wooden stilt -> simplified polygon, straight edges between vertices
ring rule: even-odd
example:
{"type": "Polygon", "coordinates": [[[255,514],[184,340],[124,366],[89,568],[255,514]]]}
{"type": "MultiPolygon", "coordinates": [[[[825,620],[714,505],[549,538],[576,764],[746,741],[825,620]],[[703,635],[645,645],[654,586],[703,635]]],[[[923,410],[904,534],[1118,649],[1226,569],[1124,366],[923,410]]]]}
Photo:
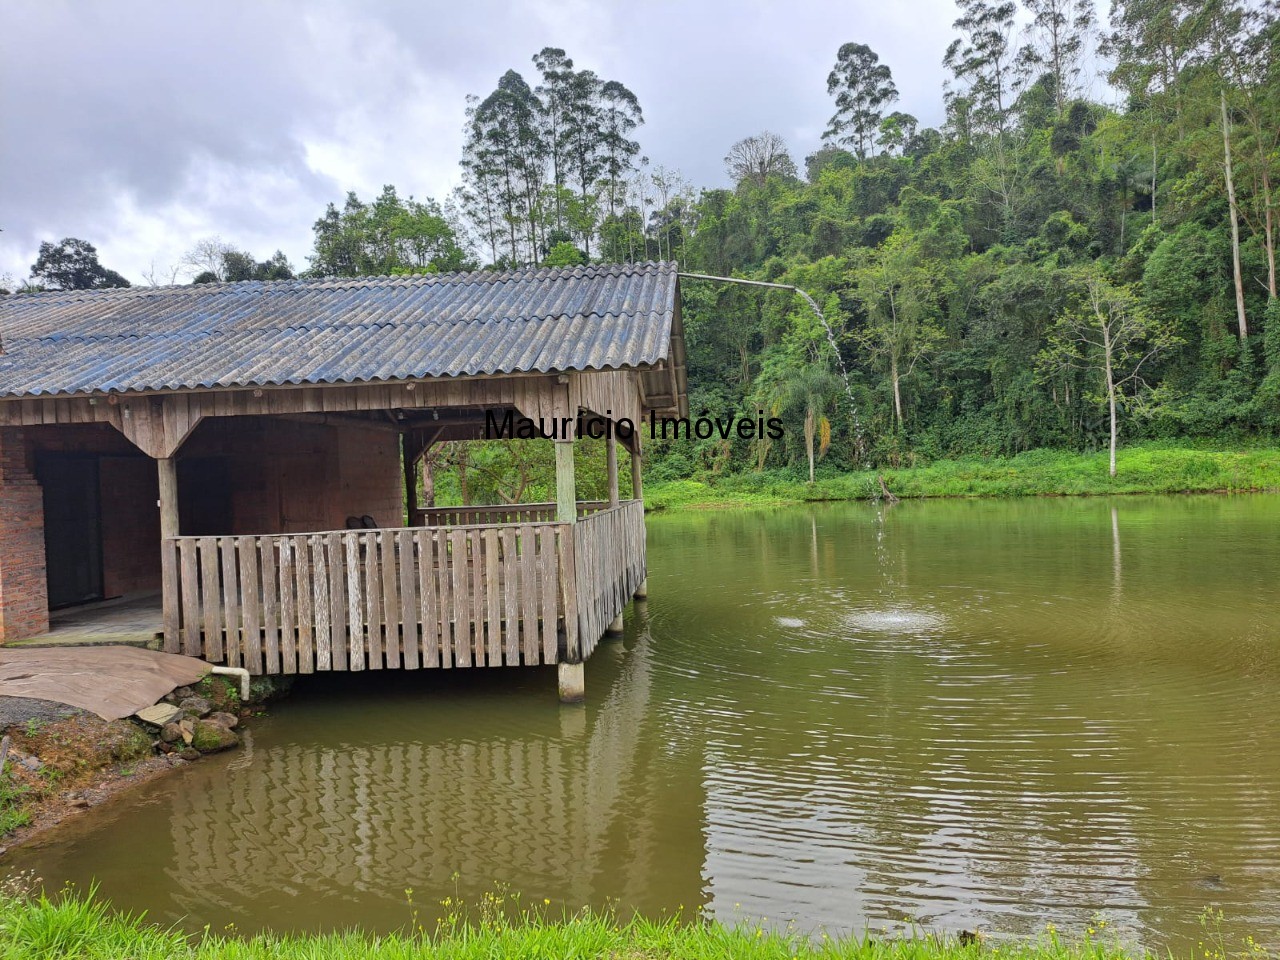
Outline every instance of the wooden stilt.
{"type": "Polygon", "coordinates": [[[559,698],[561,703],[582,703],[585,698],[585,666],[582,662],[574,663],[562,663],[558,664],[558,682],[559,698]]]}

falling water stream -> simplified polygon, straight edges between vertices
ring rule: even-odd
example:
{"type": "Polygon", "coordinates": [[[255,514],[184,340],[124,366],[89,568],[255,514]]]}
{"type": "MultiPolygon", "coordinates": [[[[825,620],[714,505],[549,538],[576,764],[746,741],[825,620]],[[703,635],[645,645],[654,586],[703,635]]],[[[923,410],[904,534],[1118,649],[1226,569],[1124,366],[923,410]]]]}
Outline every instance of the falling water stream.
{"type": "Polygon", "coordinates": [[[824,329],[838,366],[848,404],[856,451],[861,454],[864,448],[863,435],[855,399],[848,370],[841,353],[833,329],[815,300],[810,294],[795,285],[728,277],[687,273],[680,273],[681,278],[733,283],[744,285],[789,290],[803,298],[818,318],[824,329]]]}

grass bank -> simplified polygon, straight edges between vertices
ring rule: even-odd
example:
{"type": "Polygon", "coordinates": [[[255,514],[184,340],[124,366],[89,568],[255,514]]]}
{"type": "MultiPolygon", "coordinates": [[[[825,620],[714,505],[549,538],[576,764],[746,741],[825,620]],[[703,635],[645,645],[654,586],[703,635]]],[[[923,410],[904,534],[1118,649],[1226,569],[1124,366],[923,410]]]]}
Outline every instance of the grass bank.
{"type": "Polygon", "coordinates": [[[1014,457],[939,461],[925,466],[821,475],[812,486],[785,473],[748,473],[709,479],[647,483],[644,496],[649,509],[660,510],[687,507],[709,507],[875,499],[881,495],[879,480],[882,476],[888,491],[900,498],[1058,496],[1280,491],[1280,450],[1274,447],[1238,450],[1224,450],[1148,445],[1128,448],[1118,452],[1117,477],[1109,477],[1107,453],[1086,454],[1049,450],[1030,451],[1014,457]]]}
{"type": "MultiPolygon", "coordinates": [[[[327,960],[369,960],[387,958],[438,958],[442,960],[489,960],[496,957],[553,958],[613,958],[617,960],[657,960],[661,958],[779,960],[979,960],[1129,960],[1140,955],[1124,950],[1101,929],[1092,929],[1080,939],[1069,942],[1050,930],[1036,940],[991,943],[974,937],[964,942],[951,938],[809,940],[753,927],[728,928],[716,923],[634,919],[624,922],[607,913],[586,912],[554,920],[529,910],[513,912],[496,898],[471,917],[458,912],[436,929],[377,938],[361,934],[237,937],[208,932],[192,937],[112,912],[102,903],[69,892],[49,898],[10,892],[0,895],[0,956],[6,960],[32,960],[56,957],[203,960],[298,960],[323,957],[327,960]]],[[[1205,957],[1218,960],[1239,954],[1211,941],[1202,946],[1205,957]]],[[[1246,949],[1245,955],[1263,957],[1267,954],[1246,949]]]]}

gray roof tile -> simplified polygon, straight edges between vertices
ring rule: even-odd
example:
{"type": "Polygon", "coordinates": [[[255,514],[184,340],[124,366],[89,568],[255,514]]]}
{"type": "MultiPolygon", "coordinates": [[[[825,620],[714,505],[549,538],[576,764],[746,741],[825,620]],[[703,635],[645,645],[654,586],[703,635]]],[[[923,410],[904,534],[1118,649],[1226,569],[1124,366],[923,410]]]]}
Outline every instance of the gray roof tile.
{"type": "Polygon", "coordinates": [[[405,378],[636,367],[668,358],[679,274],[674,263],[636,264],[419,276],[234,283],[116,290],[51,292],[0,297],[0,396],[263,386],[296,383],[346,383],[405,378]]]}

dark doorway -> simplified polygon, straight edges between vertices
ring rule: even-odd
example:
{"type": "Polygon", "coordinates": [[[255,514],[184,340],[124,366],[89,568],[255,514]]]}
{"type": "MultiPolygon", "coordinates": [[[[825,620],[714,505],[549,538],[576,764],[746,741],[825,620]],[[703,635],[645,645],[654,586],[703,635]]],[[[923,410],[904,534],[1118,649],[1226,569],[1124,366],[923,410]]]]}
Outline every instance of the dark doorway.
{"type": "Polygon", "coordinates": [[[197,457],[188,459],[180,459],[178,465],[179,517],[180,531],[183,536],[220,536],[232,533],[232,504],[227,460],[220,457],[197,457]]]}
{"type": "Polygon", "coordinates": [[[103,570],[99,473],[98,460],[92,457],[48,456],[38,461],[37,470],[43,493],[47,588],[50,609],[101,599],[103,595],[103,570]]]}

